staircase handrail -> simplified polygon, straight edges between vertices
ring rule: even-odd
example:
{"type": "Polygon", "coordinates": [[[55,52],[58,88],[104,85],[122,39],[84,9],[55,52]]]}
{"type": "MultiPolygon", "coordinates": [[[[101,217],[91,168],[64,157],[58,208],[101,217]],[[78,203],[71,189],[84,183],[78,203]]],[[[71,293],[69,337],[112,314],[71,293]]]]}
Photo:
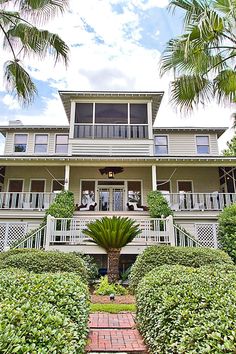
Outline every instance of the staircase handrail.
{"type": "Polygon", "coordinates": [[[18,244],[13,247],[12,248],[12,249],[16,249],[20,247],[21,245],[29,240],[34,237],[40,232],[41,232],[46,229],[46,225],[43,225],[43,226],[38,229],[37,229],[31,234],[26,238],[25,239],[20,241],[18,244]]]}
{"type": "Polygon", "coordinates": [[[195,242],[198,247],[202,247],[201,243],[195,238],[191,235],[190,235],[179,227],[178,225],[174,224],[173,227],[174,225],[174,229],[179,231],[185,236],[191,240],[193,242],[195,242]]]}

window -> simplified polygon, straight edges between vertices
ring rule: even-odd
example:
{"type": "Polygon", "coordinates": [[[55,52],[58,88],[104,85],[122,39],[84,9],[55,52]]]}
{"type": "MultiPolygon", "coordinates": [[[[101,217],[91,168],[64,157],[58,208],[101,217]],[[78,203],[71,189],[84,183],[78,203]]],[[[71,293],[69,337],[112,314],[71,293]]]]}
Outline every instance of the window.
{"type": "Polygon", "coordinates": [[[100,124],[128,124],[128,105],[126,104],[101,104],[99,103],[95,105],[95,123],[100,124]]]}
{"type": "Polygon", "coordinates": [[[136,202],[136,203],[141,205],[141,182],[139,181],[128,181],[128,202],[136,202]]]}
{"type": "Polygon", "coordinates": [[[163,135],[163,136],[160,135],[155,137],[155,155],[163,155],[168,154],[168,140],[167,136],[163,135]]]}
{"type": "Polygon", "coordinates": [[[160,191],[169,191],[170,193],[170,183],[169,181],[161,180],[157,180],[157,190],[160,191]]]}
{"type": "Polygon", "coordinates": [[[64,180],[53,180],[52,187],[52,192],[56,191],[60,191],[64,190],[64,186],[65,182],[64,180]]]}
{"type": "Polygon", "coordinates": [[[190,181],[178,181],[178,192],[182,191],[187,192],[192,192],[193,190],[192,186],[192,182],[190,181]]]}
{"type": "Polygon", "coordinates": [[[75,123],[91,123],[92,125],[93,119],[93,104],[91,103],[76,103],[75,119],[75,123]]]}
{"type": "Polygon", "coordinates": [[[48,139],[48,135],[44,135],[39,134],[35,135],[35,147],[34,152],[37,153],[46,153],[47,151],[48,139]]]}
{"type": "Polygon", "coordinates": [[[55,152],[58,153],[67,153],[68,151],[68,135],[56,135],[56,141],[55,152]]]}
{"type": "Polygon", "coordinates": [[[45,189],[45,181],[43,180],[31,180],[30,192],[31,191],[33,193],[43,193],[45,189]]]}
{"type": "Polygon", "coordinates": [[[130,104],[130,123],[133,124],[146,124],[148,123],[147,112],[147,104],[130,104]]]}
{"type": "Polygon", "coordinates": [[[9,184],[8,189],[9,192],[22,192],[23,188],[23,180],[9,180],[9,184]]]}
{"type": "Polygon", "coordinates": [[[197,136],[196,139],[197,153],[200,154],[209,154],[210,151],[209,146],[209,137],[207,136],[197,136]]]}
{"type": "Polygon", "coordinates": [[[26,152],[27,146],[27,134],[15,134],[14,141],[14,152],[26,152]]]}
{"type": "Polygon", "coordinates": [[[81,188],[81,204],[86,206],[91,203],[94,203],[95,201],[95,181],[92,181],[88,180],[86,181],[82,181],[81,188]]]}

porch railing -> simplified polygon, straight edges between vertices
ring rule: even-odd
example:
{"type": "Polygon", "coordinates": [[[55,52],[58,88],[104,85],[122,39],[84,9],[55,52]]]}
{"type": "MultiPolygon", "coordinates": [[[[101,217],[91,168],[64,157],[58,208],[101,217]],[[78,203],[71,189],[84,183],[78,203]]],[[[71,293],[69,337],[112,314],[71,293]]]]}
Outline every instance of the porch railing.
{"type": "Polygon", "coordinates": [[[56,194],[54,193],[48,193],[26,192],[0,192],[0,209],[40,209],[40,210],[48,208],[55,198],[56,194]]]}
{"type": "Polygon", "coordinates": [[[175,211],[202,210],[222,210],[226,206],[236,203],[236,193],[220,193],[216,192],[208,193],[189,193],[185,192],[175,193],[168,193],[162,192],[171,208],[175,211]]]}
{"type": "MultiPolygon", "coordinates": [[[[95,221],[100,218],[88,218],[84,219],[78,218],[66,219],[56,218],[49,216],[47,223],[47,234],[46,247],[52,245],[76,245],[88,243],[92,240],[83,233],[84,230],[89,222],[95,221]]],[[[132,244],[149,244],[153,243],[164,244],[172,244],[171,240],[169,226],[167,219],[139,219],[136,221],[142,231],[132,242],[132,244]]]]}

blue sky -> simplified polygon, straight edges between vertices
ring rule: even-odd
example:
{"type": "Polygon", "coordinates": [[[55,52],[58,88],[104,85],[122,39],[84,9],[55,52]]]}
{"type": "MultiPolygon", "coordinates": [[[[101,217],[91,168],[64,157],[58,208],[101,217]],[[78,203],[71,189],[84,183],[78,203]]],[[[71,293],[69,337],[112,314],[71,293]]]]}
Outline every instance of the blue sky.
{"type": "MultiPolygon", "coordinates": [[[[62,16],[50,21],[46,27],[50,30],[59,34],[71,47],[70,60],[67,70],[61,63],[55,67],[51,58],[40,61],[36,58],[26,59],[25,64],[37,84],[38,90],[38,96],[30,107],[22,109],[17,101],[4,90],[4,86],[0,84],[0,103],[1,107],[0,124],[7,124],[7,120],[20,119],[26,124],[67,124],[66,117],[57,92],[59,90],[131,90],[166,91],[156,124],[160,126],[230,126],[230,114],[234,109],[227,107],[219,107],[213,104],[204,109],[200,109],[190,116],[186,117],[180,116],[173,110],[168,102],[168,89],[171,76],[159,77],[158,65],[161,53],[167,40],[181,33],[182,27],[181,13],[170,14],[167,9],[168,0],[70,0],[70,10],[62,16]]],[[[10,58],[10,54],[4,52],[0,64],[10,58]]],[[[233,133],[229,131],[227,137],[233,133]]]]}

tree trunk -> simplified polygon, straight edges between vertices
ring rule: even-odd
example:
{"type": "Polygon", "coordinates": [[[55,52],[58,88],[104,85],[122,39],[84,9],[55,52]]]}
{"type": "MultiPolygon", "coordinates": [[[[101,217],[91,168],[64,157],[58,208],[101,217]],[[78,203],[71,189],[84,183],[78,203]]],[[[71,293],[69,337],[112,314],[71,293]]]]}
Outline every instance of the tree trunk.
{"type": "Polygon", "coordinates": [[[107,251],[108,259],[108,280],[111,284],[112,283],[118,282],[119,278],[119,263],[120,253],[121,249],[117,248],[113,248],[115,249],[110,249],[107,251]]]}

